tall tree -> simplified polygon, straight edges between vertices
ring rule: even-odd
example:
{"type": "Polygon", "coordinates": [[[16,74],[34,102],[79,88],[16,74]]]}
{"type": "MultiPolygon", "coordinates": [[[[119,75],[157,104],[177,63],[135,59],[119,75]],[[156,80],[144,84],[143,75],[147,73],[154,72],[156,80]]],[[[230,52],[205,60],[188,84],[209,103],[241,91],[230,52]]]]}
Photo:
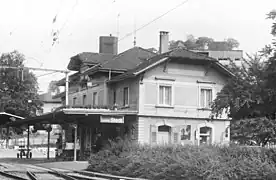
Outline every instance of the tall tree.
{"type": "Polygon", "coordinates": [[[173,40],[169,42],[169,49],[173,49],[178,47],[182,45],[183,44],[185,48],[189,49],[190,50],[201,50],[205,49],[216,50],[220,49],[231,50],[238,47],[239,46],[239,42],[235,39],[233,38],[229,38],[225,40],[222,42],[217,43],[213,38],[207,37],[200,37],[196,38],[192,35],[188,35],[186,41],[178,40],[177,41],[173,40]],[[210,46],[211,45],[213,46],[210,46]],[[225,48],[226,47],[228,48],[225,48]]]}
{"type": "MultiPolygon", "coordinates": [[[[249,140],[254,140],[260,145],[265,145],[269,142],[276,141],[276,84],[275,86],[276,78],[276,45],[266,46],[260,55],[248,56],[246,64],[241,67],[237,67],[233,62],[229,68],[235,75],[227,83],[222,90],[218,93],[213,105],[213,114],[218,115],[226,111],[232,119],[231,124],[231,138],[244,143],[249,140]]],[[[270,12],[269,18],[275,21],[275,16],[271,16],[270,12]]],[[[274,29],[272,33],[275,37],[274,29]]],[[[273,25],[271,29],[275,28],[273,25]]]]}
{"type": "Polygon", "coordinates": [[[0,65],[3,66],[20,67],[23,69],[1,68],[0,71],[0,93],[1,111],[9,112],[23,117],[34,116],[37,110],[41,108],[42,104],[38,97],[38,84],[35,75],[27,70],[23,70],[25,57],[22,53],[21,55],[18,51],[14,51],[9,53],[5,53],[0,56],[0,65]]]}
{"type": "Polygon", "coordinates": [[[55,95],[60,93],[60,90],[58,86],[56,85],[58,81],[54,80],[55,81],[51,81],[49,84],[48,88],[48,92],[53,93],[51,94],[55,94],[55,95]]]}

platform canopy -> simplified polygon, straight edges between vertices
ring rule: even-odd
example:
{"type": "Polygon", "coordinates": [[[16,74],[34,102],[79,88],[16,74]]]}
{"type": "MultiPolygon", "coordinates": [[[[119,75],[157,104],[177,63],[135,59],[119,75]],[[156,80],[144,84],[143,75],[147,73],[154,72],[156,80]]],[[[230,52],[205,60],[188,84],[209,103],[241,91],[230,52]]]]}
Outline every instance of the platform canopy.
{"type": "Polygon", "coordinates": [[[24,119],[23,117],[8,113],[4,112],[0,112],[0,126],[3,125],[7,124],[8,123],[16,122],[16,121],[20,120],[20,121],[24,119]]]}
{"type": "Polygon", "coordinates": [[[110,116],[116,116],[133,115],[137,115],[138,111],[120,110],[99,109],[98,109],[76,108],[64,108],[66,109],[61,109],[57,111],[29,118],[24,119],[19,121],[10,122],[9,125],[12,126],[32,125],[39,124],[57,124],[72,123],[91,115],[99,116],[103,115],[110,116]]]}

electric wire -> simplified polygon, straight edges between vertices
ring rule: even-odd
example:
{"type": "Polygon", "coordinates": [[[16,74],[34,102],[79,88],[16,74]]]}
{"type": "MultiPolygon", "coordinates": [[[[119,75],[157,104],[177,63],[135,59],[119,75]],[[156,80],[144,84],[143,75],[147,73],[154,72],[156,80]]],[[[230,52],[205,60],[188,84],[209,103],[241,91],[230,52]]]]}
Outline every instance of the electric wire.
{"type": "Polygon", "coordinates": [[[188,2],[190,0],[186,0],[184,1],[173,8],[164,13],[150,21],[150,22],[147,23],[135,30],[129,33],[128,33],[117,41],[118,42],[119,42],[124,39],[141,30],[148,26],[156,21],[160,19],[166,15],[180,7],[188,2]]]}
{"type": "MultiPolygon", "coordinates": [[[[118,40],[117,43],[130,36],[133,34],[134,34],[138,33],[136,32],[139,31],[148,26],[154,22],[160,19],[166,15],[180,7],[188,2],[190,0],[186,0],[184,1],[171,9],[160,15],[155,18],[149,22],[135,30],[134,31],[127,34],[118,40]]],[[[99,64],[99,66],[103,66],[111,61],[107,61],[102,64],[99,64]]],[[[88,69],[93,69],[94,66],[90,68],[88,69]]],[[[97,64],[96,66],[98,66],[97,64]]],[[[136,42],[136,39],[135,40],[136,42]]]]}

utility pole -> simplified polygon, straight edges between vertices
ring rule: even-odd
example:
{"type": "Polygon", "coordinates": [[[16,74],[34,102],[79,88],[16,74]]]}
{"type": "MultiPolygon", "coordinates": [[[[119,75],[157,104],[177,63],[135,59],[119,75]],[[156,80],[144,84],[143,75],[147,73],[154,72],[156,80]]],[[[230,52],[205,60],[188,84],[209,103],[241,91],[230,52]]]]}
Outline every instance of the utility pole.
{"type": "MultiPolygon", "coordinates": [[[[65,73],[66,85],[65,89],[66,97],[65,96],[66,100],[65,100],[66,102],[66,106],[69,105],[69,98],[68,100],[69,94],[69,72],[71,71],[63,70],[51,69],[41,68],[25,67],[18,67],[10,66],[0,65],[0,69],[10,69],[27,70],[32,70],[41,71],[54,72],[65,73]]],[[[23,78],[23,72],[22,74],[22,80],[23,78]]]]}

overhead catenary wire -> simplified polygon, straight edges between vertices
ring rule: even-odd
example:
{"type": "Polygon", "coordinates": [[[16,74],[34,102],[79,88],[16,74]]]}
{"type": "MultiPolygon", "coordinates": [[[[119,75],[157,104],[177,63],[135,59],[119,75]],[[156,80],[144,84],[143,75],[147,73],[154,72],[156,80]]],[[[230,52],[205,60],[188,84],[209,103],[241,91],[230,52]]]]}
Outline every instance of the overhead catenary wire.
{"type": "Polygon", "coordinates": [[[48,73],[36,76],[37,78],[49,75],[58,73],[56,72],[52,72],[48,73]]]}
{"type": "Polygon", "coordinates": [[[190,0],[186,0],[184,1],[171,9],[167,11],[159,16],[155,18],[149,22],[129,33],[128,33],[117,41],[118,42],[119,42],[124,39],[141,30],[148,26],[154,22],[160,19],[166,15],[180,7],[188,2],[190,0]]]}
{"type": "MultiPolygon", "coordinates": [[[[160,15],[155,18],[149,22],[142,26],[137,29],[135,28],[133,32],[128,33],[124,36],[121,38],[117,40],[117,43],[130,36],[132,36],[132,34],[135,34],[135,37],[138,30],[139,31],[148,26],[154,22],[160,19],[166,15],[180,7],[188,2],[190,0],[186,0],[181,3],[177,5],[171,9],[160,15]]],[[[111,61],[107,61],[102,64],[99,64],[94,66],[88,69],[91,69],[95,67],[102,66],[110,62],[111,61]]],[[[135,46],[136,44],[136,37],[135,39],[135,46]]],[[[136,27],[136,22],[135,25],[136,27]]]]}

